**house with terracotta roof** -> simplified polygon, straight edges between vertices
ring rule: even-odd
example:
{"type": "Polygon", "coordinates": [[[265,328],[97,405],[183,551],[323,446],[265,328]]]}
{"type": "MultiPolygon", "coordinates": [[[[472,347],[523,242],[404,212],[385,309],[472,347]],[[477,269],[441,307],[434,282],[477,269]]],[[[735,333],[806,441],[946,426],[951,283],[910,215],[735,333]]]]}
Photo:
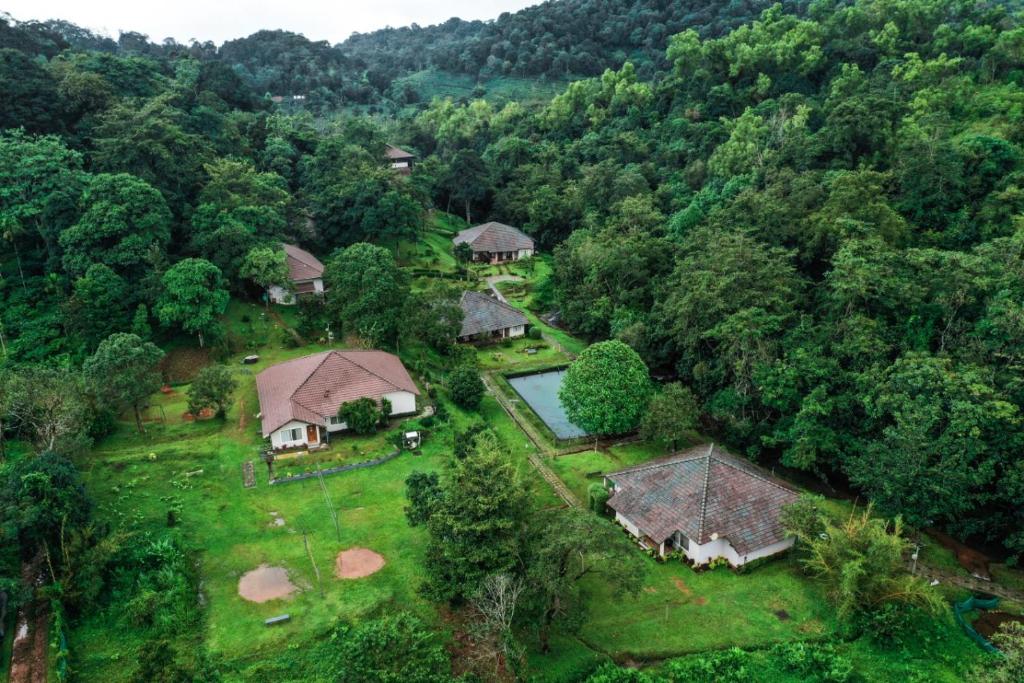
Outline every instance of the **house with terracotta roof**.
{"type": "Polygon", "coordinates": [[[411,172],[416,155],[389,144],[385,148],[385,157],[391,168],[397,172],[407,174],[411,172]]]}
{"type": "Polygon", "coordinates": [[[712,445],[705,444],[649,463],[605,475],[605,482],[611,493],[608,503],[619,523],[645,547],[653,549],[661,556],[677,549],[695,565],[704,565],[717,558],[724,558],[734,567],[787,550],[796,540],[783,529],[780,518],[783,507],[796,501],[798,493],[747,461],[712,445]]]}
{"type": "Polygon", "coordinates": [[[291,285],[290,289],[275,285],[270,287],[267,292],[270,302],[280,304],[291,305],[296,302],[296,296],[311,295],[322,295],[324,291],[323,278],[324,266],[315,256],[295,245],[283,244],[291,285]]]}
{"type": "Polygon", "coordinates": [[[505,302],[483,293],[472,291],[465,291],[460,299],[460,307],[463,312],[462,326],[457,340],[461,342],[512,338],[525,336],[529,321],[522,312],[505,302]]]}
{"type": "Polygon", "coordinates": [[[260,372],[256,378],[263,438],[269,438],[273,449],[323,445],[328,441],[330,434],[348,429],[346,423],[338,418],[338,410],[344,404],[362,398],[370,398],[380,405],[385,399],[391,404],[391,416],[415,414],[418,389],[404,366],[397,356],[386,352],[373,350],[330,350],[276,364],[260,372]]]}
{"type": "Polygon", "coordinates": [[[536,249],[534,240],[515,227],[496,222],[490,222],[460,231],[453,239],[454,245],[466,244],[471,248],[473,261],[481,261],[496,264],[532,257],[536,249]]]}

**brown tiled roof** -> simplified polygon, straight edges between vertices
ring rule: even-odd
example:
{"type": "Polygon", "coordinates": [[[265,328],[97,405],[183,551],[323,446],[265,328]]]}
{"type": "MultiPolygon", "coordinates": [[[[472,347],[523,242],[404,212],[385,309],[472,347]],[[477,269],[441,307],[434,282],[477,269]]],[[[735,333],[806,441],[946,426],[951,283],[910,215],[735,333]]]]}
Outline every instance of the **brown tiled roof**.
{"type": "Polygon", "coordinates": [[[286,253],[286,259],[289,271],[289,278],[294,282],[319,278],[323,277],[324,266],[315,256],[295,245],[285,244],[283,246],[286,253]]]}
{"type": "Polygon", "coordinates": [[[528,320],[519,310],[508,304],[480,292],[465,291],[460,300],[460,306],[463,312],[463,320],[459,338],[503,329],[528,324],[528,320]]]}
{"type": "Polygon", "coordinates": [[[474,252],[506,252],[534,248],[534,240],[515,227],[496,222],[490,222],[460,231],[453,240],[454,244],[468,243],[474,252]]]}
{"type": "Polygon", "coordinates": [[[260,372],[256,378],[260,405],[263,437],[267,437],[275,430],[293,420],[322,425],[326,425],[326,417],[335,414],[343,403],[366,397],[378,400],[388,393],[403,391],[419,394],[414,382],[397,356],[381,351],[342,351],[332,350],[279,363],[260,372]]]}
{"type": "Polygon", "coordinates": [[[677,531],[700,544],[710,542],[712,534],[728,540],[738,554],[743,555],[785,539],[787,535],[780,522],[781,507],[797,500],[798,494],[748,462],[712,445],[703,445],[643,465],[606,475],[619,489],[608,501],[610,507],[621,514],[657,543],[661,543],[677,531]]]}
{"type": "Polygon", "coordinates": [[[386,147],[386,155],[388,159],[395,160],[402,160],[415,158],[414,154],[405,151],[392,145],[388,144],[386,147]]]}

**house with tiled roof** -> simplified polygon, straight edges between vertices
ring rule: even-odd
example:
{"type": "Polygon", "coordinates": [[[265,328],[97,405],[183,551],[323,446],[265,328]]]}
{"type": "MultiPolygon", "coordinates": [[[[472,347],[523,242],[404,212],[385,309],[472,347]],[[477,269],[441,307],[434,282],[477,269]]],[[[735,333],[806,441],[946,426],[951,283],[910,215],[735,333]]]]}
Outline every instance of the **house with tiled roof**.
{"type": "Polygon", "coordinates": [[[410,173],[416,156],[411,153],[392,145],[388,144],[385,150],[385,157],[391,168],[397,172],[404,174],[410,173]]]}
{"type": "Polygon", "coordinates": [[[663,555],[674,550],[680,551],[695,565],[704,565],[717,558],[724,558],[734,567],[787,550],[796,540],[784,530],[780,518],[783,507],[796,501],[798,493],[749,462],[713,445],[705,444],[661,459],[606,475],[605,480],[611,494],[608,503],[619,523],[643,545],[663,555]]]}
{"type": "Polygon", "coordinates": [[[324,265],[314,256],[307,251],[295,245],[283,244],[289,274],[290,288],[275,285],[270,287],[267,292],[269,299],[272,303],[290,305],[296,303],[296,296],[311,295],[322,295],[324,291],[323,279],[324,265]]]}
{"type": "Polygon", "coordinates": [[[525,335],[528,321],[523,313],[509,304],[486,294],[473,291],[465,291],[460,299],[460,307],[463,313],[462,326],[458,336],[459,342],[476,341],[521,337],[525,335]]]}
{"type": "Polygon", "coordinates": [[[331,350],[279,363],[260,372],[256,378],[263,438],[269,438],[273,449],[307,446],[314,447],[326,443],[330,434],[348,429],[346,423],[338,418],[338,410],[343,404],[368,397],[380,406],[385,398],[390,404],[392,417],[416,413],[416,397],[420,392],[397,355],[375,350],[331,350]]]}
{"type": "Polygon", "coordinates": [[[533,256],[535,249],[535,241],[515,227],[496,222],[490,222],[460,231],[453,239],[454,245],[467,244],[471,250],[473,260],[487,262],[494,264],[513,261],[533,256]]]}

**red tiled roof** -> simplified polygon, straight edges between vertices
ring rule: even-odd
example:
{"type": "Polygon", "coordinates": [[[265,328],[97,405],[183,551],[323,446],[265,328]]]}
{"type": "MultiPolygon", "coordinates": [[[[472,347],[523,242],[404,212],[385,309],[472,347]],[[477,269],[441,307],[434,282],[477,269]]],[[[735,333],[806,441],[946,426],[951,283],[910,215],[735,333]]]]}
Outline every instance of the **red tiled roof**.
{"type": "Polygon", "coordinates": [[[785,539],[787,535],[780,522],[781,507],[797,500],[798,494],[748,462],[711,445],[703,445],[643,465],[606,475],[619,489],[608,501],[610,507],[625,517],[655,542],[661,543],[677,531],[700,544],[710,542],[713,534],[728,540],[738,554],[743,555],[785,539]]]}
{"type": "Polygon", "coordinates": [[[378,400],[388,393],[403,391],[419,394],[414,382],[397,356],[381,351],[342,351],[332,350],[283,362],[270,367],[259,373],[256,379],[261,412],[262,430],[264,438],[293,419],[312,424],[326,425],[326,416],[335,415],[343,403],[366,397],[378,400]]]}
{"type": "Polygon", "coordinates": [[[534,249],[534,240],[515,227],[496,222],[490,222],[460,231],[453,240],[453,244],[468,243],[474,252],[504,252],[517,251],[521,249],[534,249]]]}
{"type": "Polygon", "coordinates": [[[283,244],[286,255],[289,272],[289,278],[294,282],[319,278],[323,277],[324,266],[315,256],[295,245],[283,244]]]}

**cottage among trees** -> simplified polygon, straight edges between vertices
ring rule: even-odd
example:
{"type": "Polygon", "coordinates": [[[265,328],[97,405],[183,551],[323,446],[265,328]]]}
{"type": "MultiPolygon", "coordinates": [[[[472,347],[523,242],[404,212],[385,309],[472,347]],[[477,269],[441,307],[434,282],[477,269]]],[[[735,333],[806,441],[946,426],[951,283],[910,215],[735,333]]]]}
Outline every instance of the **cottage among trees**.
{"type": "Polygon", "coordinates": [[[272,303],[291,305],[296,302],[296,296],[309,295],[322,295],[324,291],[323,277],[324,266],[315,256],[295,245],[283,244],[283,248],[286,254],[287,264],[292,291],[277,285],[273,285],[268,288],[268,297],[272,303]]]}
{"type": "Polygon", "coordinates": [[[386,146],[385,156],[393,170],[402,174],[407,174],[411,172],[415,158],[415,155],[390,144],[386,146]]]}
{"type": "Polygon", "coordinates": [[[277,449],[305,446],[318,446],[327,442],[329,434],[345,430],[349,426],[337,415],[342,405],[367,397],[380,405],[386,400],[391,405],[390,416],[415,414],[419,390],[397,356],[381,351],[343,351],[331,350],[279,363],[264,370],[256,377],[261,416],[263,437],[270,439],[272,448],[277,449]]]}
{"type": "Polygon", "coordinates": [[[705,444],[661,459],[606,475],[605,481],[612,494],[608,501],[617,521],[645,547],[653,549],[661,556],[675,549],[696,565],[704,565],[718,558],[724,558],[734,567],[787,550],[794,544],[794,537],[786,533],[780,520],[783,507],[797,501],[798,494],[745,460],[732,455],[712,445],[705,444]]]}
{"type": "Polygon", "coordinates": [[[453,240],[454,245],[468,244],[472,252],[473,261],[490,263],[494,264],[514,261],[533,256],[535,249],[535,241],[515,227],[496,222],[490,222],[460,231],[453,240]]]}
{"type": "Polygon", "coordinates": [[[458,336],[460,342],[521,337],[525,335],[528,321],[524,314],[509,304],[480,292],[467,291],[462,294],[459,305],[463,312],[462,326],[458,336]]]}

